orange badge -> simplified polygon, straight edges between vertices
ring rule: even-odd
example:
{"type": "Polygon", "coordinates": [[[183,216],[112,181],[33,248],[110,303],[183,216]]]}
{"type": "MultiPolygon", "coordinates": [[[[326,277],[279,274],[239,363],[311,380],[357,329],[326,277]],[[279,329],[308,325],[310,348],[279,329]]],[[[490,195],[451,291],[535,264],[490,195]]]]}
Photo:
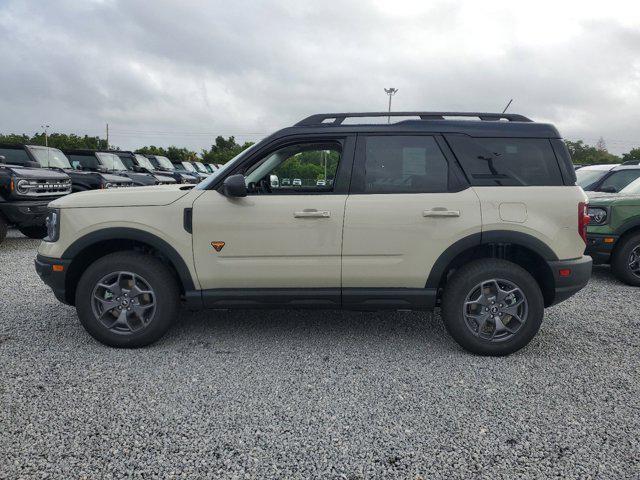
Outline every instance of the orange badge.
{"type": "Polygon", "coordinates": [[[211,244],[213,248],[214,248],[216,252],[220,252],[224,246],[225,244],[225,242],[221,241],[212,241],[211,244]]]}

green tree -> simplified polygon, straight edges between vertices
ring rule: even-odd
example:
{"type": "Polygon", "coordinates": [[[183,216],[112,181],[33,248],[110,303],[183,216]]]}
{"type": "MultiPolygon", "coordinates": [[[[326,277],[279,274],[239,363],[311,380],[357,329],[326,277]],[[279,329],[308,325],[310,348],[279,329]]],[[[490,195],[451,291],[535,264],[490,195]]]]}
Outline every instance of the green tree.
{"type": "Polygon", "coordinates": [[[640,148],[637,147],[632,149],[627,153],[622,154],[622,160],[625,161],[640,160],[640,148]]]}
{"type": "Polygon", "coordinates": [[[171,146],[167,148],[154,146],[152,145],[139,148],[134,153],[157,155],[165,156],[174,162],[183,161],[193,161],[198,159],[196,153],[183,147],[171,146]]]}
{"type": "Polygon", "coordinates": [[[220,164],[224,164],[253,144],[253,142],[246,142],[242,145],[238,144],[233,136],[231,136],[227,139],[221,136],[217,136],[214,143],[209,150],[202,150],[202,161],[209,163],[220,164]]]}
{"type": "Polygon", "coordinates": [[[584,141],[580,140],[574,142],[566,140],[564,141],[571,155],[572,160],[574,163],[585,164],[601,164],[620,163],[620,157],[612,154],[605,150],[602,150],[584,143],[584,141]]]}
{"type": "MultiPolygon", "coordinates": [[[[55,148],[64,149],[93,149],[91,150],[105,149],[107,145],[106,140],[96,136],[87,136],[89,135],[79,136],[75,134],[52,133],[48,137],[48,145],[55,148]]],[[[45,145],[45,137],[44,133],[37,133],[32,136],[24,134],[0,134],[0,143],[15,144],[22,144],[45,145]]]]}

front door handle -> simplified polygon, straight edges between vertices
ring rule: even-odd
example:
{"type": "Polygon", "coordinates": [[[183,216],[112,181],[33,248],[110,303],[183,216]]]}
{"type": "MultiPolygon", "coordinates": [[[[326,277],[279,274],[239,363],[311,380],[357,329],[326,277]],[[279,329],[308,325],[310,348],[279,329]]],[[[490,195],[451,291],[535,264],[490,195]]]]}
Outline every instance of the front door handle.
{"type": "Polygon", "coordinates": [[[449,210],[439,207],[437,207],[430,210],[424,210],[422,215],[425,217],[460,217],[460,210],[449,210]]]}
{"type": "Polygon", "coordinates": [[[322,210],[310,209],[306,209],[302,211],[294,211],[294,218],[329,218],[331,214],[330,211],[322,210]]]}

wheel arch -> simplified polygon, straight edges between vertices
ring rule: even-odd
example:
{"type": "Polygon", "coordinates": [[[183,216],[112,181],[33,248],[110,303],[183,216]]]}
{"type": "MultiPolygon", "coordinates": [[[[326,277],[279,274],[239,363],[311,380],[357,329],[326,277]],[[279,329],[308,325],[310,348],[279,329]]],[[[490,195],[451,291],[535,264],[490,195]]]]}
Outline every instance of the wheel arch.
{"type": "Polygon", "coordinates": [[[555,293],[555,282],[553,274],[548,262],[558,260],[557,256],[548,246],[538,239],[528,234],[512,231],[489,231],[468,236],[456,242],[446,249],[435,262],[428,277],[426,284],[426,288],[436,288],[440,293],[445,286],[447,280],[456,269],[471,261],[486,258],[500,258],[516,263],[530,272],[540,287],[544,297],[545,307],[553,304],[555,293]]]}
{"type": "Polygon", "coordinates": [[[65,298],[69,304],[74,305],[76,288],[81,276],[89,265],[105,255],[121,251],[139,251],[156,256],[169,266],[177,281],[182,294],[195,290],[193,279],[187,266],[180,254],[166,241],[151,233],[133,228],[119,227],[111,227],[92,232],[76,240],[62,253],[62,258],[72,261],[69,265],[65,279],[65,298]]]}

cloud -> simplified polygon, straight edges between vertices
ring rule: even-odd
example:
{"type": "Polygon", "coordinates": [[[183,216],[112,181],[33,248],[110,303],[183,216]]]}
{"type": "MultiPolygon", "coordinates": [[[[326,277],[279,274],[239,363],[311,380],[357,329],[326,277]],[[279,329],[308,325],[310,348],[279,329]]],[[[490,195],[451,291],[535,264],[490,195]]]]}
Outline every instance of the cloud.
{"type": "Polygon", "coordinates": [[[549,1],[527,2],[470,1],[450,2],[395,0],[302,2],[290,0],[264,2],[246,1],[44,1],[26,2],[11,0],[0,5],[0,132],[35,132],[46,121],[57,131],[101,134],[109,121],[113,142],[124,147],[177,144],[195,148],[207,147],[218,133],[252,140],[317,111],[384,110],[387,100],[382,87],[397,86],[394,109],[498,111],[513,97],[513,110],[536,119],[555,123],[567,138],[583,138],[592,144],[602,135],[615,153],[640,145],[640,7],[631,2],[617,2],[615,7],[597,2],[581,2],[579,7],[549,1]]]}

